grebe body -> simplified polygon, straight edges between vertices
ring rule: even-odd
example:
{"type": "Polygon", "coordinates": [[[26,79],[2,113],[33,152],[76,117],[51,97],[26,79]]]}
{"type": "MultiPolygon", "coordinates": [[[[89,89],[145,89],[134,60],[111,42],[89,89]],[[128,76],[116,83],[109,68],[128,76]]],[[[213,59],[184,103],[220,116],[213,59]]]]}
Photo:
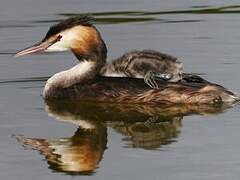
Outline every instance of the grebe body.
{"type": "Polygon", "coordinates": [[[157,80],[158,85],[159,89],[152,89],[145,83],[141,79],[133,78],[125,77],[127,78],[117,77],[106,77],[98,76],[91,80],[90,80],[83,84],[81,83],[74,84],[66,88],[62,87],[53,88],[49,89],[45,88],[44,92],[44,96],[45,100],[71,100],[76,101],[76,100],[105,102],[120,103],[133,103],[156,104],[211,104],[232,103],[236,100],[236,96],[232,93],[224,88],[220,86],[215,84],[197,83],[191,83],[181,82],[175,83],[167,82],[163,80],[157,80]]]}
{"type": "Polygon", "coordinates": [[[126,70],[122,72],[131,77],[100,77],[99,74],[103,74],[108,75],[109,71],[113,66],[106,64],[107,51],[106,46],[99,32],[92,24],[89,17],[85,16],[81,17],[70,18],[51,27],[45,37],[41,42],[19,52],[15,56],[21,56],[34,53],[48,51],[58,51],[69,50],[73,52],[80,62],[71,69],[57,73],[48,79],[43,92],[43,96],[45,100],[58,99],[81,100],[108,102],[133,103],[195,103],[199,104],[204,103],[214,103],[233,102],[238,99],[233,93],[218,85],[206,81],[194,82],[169,82],[161,79],[156,81],[158,89],[152,89],[140,79],[132,77],[144,76],[145,71],[152,70],[161,73],[168,73],[173,74],[173,81],[176,81],[177,76],[181,76],[181,63],[174,58],[154,51],[135,51],[135,57],[126,62],[131,55],[127,54],[123,56],[120,60],[116,60],[116,63],[121,62],[120,65],[123,65],[129,62],[126,70]],[[165,57],[165,61],[158,58],[154,59],[156,54],[160,57],[165,57]],[[144,55],[149,59],[153,59],[148,62],[144,62],[144,55]],[[145,66],[155,61],[149,68],[145,66]],[[134,67],[134,64],[140,64],[140,67],[134,67]],[[164,69],[163,67],[167,65],[167,61],[170,65],[164,69]],[[157,66],[158,62],[161,65],[157,66]],[[165,69],[170,70],[165,72],[165,69]]]}

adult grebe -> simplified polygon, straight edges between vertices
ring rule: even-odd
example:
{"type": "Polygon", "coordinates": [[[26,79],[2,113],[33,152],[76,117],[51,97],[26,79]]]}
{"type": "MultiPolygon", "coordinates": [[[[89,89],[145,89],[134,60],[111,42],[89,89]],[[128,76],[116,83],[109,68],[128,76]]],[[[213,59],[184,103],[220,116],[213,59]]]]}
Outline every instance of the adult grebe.
{"type": "Polygon", "coordinates": [[[91,19],[87,16],[83,16],[81,17],[70,18],[51,27],[43,40],[39,43],[19,52],[15,55],[16,57],[45,51],[58,51],[71,50],[79,60],[79,63],[71,69],[57,73],[48,80],[43,91],[43,96],[45,100],[54,99],[85,100],[93,101],[143,103],[211,103],[234,102],[238,99],[233,93],[216,84],[205,82],[196,83],[180,82],[173,83],[161,80],[157,80],[158,89],[151,89],[140,79],[133,78],[101,77],[97,75],[104,66],[106,62],[106,58],[107,50],[105,44],[96,28],[90,23],[91,19]]]}

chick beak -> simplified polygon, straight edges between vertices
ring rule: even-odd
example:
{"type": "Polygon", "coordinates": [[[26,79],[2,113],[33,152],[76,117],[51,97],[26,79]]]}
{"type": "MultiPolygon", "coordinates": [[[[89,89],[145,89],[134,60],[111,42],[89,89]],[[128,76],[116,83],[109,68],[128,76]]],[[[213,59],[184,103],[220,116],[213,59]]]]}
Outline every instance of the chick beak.
{"type": "Polygon", "coordinates": [[[19,57],[31,54],[33,54],[45,51],[46,49],[61,39],[61,36],[59,36],[55,38],[50,40],[43,41],[32,46],[24,49],[15,54],[14,58],[15,57],[19,57]]]}

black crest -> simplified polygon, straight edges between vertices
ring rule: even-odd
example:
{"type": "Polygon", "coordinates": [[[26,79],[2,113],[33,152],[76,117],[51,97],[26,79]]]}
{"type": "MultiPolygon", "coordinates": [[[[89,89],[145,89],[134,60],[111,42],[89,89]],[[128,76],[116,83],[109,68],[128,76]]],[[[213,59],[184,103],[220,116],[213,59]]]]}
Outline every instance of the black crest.
{"type": "Polygon", "coordinates": [[[52,26],[51,26],[46,35],[43,41],[52,36],[53,35],[58,34],[60,32],[78,25],[87,26],[92,26],[92,23],[94,19],[92,16],[86,15],[81,15],[83,16],[78,16],[69,18],[60,22],[59,23],[52,26]]]}

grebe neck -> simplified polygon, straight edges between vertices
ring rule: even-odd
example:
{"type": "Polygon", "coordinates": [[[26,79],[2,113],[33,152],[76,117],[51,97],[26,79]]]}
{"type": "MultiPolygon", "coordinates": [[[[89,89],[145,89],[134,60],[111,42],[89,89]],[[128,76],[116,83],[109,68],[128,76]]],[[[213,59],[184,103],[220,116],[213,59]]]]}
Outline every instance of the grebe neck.
{"type": "Polygon", "coordinates": [[[98,31],[96,31],[98,35],[97,37],[98,41],[97,46],[96,45],[88,46],[90,45],[80,46],[81,45],[73,47],[71,50],[79,61],[79,63],[70,69],[68,70],[62,71],[54,75],[49,79],[48,80],[45,86],[43,93],[43,97],[46,98],[47,96],[54,97],[54,93],[57,89],[62,88],[67,88],[75,84],[80,83],[84,83],[91,79],[94,79],[100,71],[102,67],[106,64],[107,52],[107,48],[98,31]]]}
{"type": "Polygon", "coordinates": [[[94,78],[98,73],[102,66],[102,64],[100,64],[93,60],[81,60],[79,63],[70,69],[57,73],[47,80],[47,82],[43,91],[43,96],[44,98],[49,97],[54,97],[55,92],[59,89],[63,88],[67,88],[75,84],[80,83],[85,83],[89,80],[94,78]]]}
{"type": "Polygon", "coordinates": [[[85,31],[87,30],[84,31],[86,36],[84,40],[84,38],[76,42],[71,48],[71,50],[76,57],[79,61],[79,62],[84,61],[87,59],[89,59],[96,62],[98,66],[100,68],[106,64],[107,54],[107,48],[105,43],[97,29],[93,26],[89,29],[88,30],[89,32],[85,31]]]}

